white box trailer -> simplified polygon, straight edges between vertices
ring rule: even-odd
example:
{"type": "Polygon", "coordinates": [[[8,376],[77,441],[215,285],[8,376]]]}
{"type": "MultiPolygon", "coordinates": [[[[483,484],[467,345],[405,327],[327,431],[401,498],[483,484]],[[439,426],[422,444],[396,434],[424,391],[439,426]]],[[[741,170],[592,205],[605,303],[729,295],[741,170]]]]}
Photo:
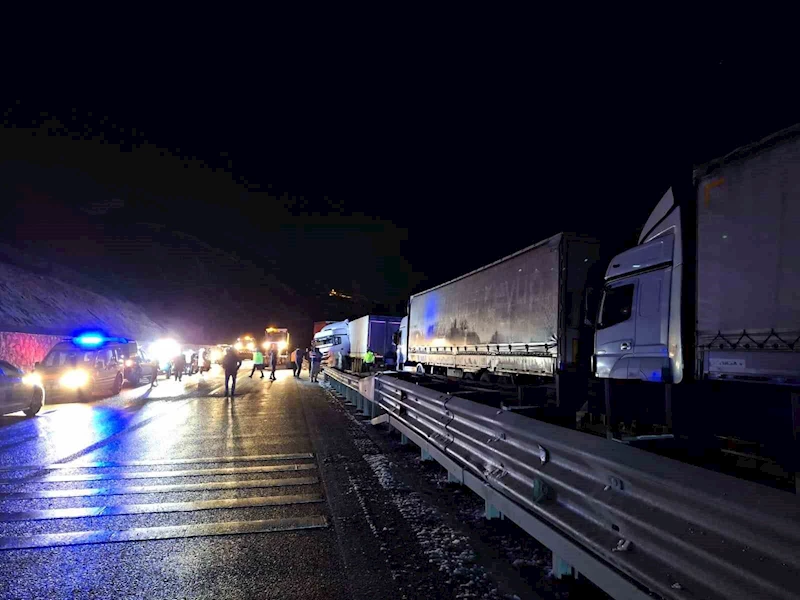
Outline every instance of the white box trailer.
{"type": "Polygon", "coordinates": [[[348,330],[350,342],[349,354],[350,358],[358,361],[362,361],[367,351],[370,347],[379,359],[394,347],[394,334],[399,329],[402,317],[367,315],[348,322],[348,330]]]}
{"type": "Polygon", "coordinates": [[[406,368],[417,366],[420,372],[443,371],[452,376],[476,376],[486,379],[499,375],[523,375],[554,379],[558,374],[584,366],[587,372],[592,351],[592,326],[587,320],[587,286],[595,265],[599,266],[600,248],[596,240],[575,234],[561,233],[461,277],[411,297],[409,303],[406,368]]]}

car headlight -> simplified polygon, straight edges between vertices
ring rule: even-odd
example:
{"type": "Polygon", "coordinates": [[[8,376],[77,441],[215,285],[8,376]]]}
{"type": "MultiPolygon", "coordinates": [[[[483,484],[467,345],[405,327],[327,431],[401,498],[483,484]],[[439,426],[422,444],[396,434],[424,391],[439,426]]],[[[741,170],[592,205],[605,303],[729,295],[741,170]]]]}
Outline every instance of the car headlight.
{"type": "Polygon", "coordinates": [[[70,370],[61,377],[60,382],[64,387],[75,389],[85,386],[89,381],[89,375],[86,371],[80,370],[70,370]]]}
{"type": "Polygon", "coordinates": [[[27,385],[36,386],[42,386],[42,379],[40,374],[34,372],[26,375],[22,378],[23,383],[27,385]]]}
{"type": "Polygon", "coordinates": [[[134,365],[134,361],[130,359],[129,359],[125,361],[125,367],[133,367],[134,365]]]}

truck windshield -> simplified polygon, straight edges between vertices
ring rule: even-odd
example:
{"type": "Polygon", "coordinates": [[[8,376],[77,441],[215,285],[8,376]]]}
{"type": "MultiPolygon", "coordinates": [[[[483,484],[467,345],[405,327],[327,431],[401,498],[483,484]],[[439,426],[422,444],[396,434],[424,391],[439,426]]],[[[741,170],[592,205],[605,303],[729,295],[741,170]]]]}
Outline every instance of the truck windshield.
{"type": "Polygon", "coordinates": [[[277,343],[286,341],[288,336],[288,332],[268,332],[265,337],[266,343],[277,343]]]}

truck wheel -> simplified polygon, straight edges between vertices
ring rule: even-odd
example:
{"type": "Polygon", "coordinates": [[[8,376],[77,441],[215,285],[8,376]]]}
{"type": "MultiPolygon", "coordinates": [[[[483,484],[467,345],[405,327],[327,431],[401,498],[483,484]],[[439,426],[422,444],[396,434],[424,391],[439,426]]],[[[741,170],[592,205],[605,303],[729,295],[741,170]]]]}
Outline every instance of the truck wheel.
{"type": "Polygon", "coordinates": [[[480,381],[484,383],[494,383],[495,381],[495,377],[490,372],[486,371],[484,371],[480,376],[480,381]]]}
{"type": "Polygon", "coordinates": [[[121,374],[120,374],[115,378],[114,383],[112,389],[112,394],[117,395],[115,394],[119,394],[122,389],[123,382],[123,378],[121,374]]]}
{"type": "Polygon", "coordinates": [[[23,411],[27,417],[32,417],[36,415],[41,409],[43,405],[44,396],[42,390],[38,388],[35,388],[32,395],[31,402],[28,408],[23,411]]]}

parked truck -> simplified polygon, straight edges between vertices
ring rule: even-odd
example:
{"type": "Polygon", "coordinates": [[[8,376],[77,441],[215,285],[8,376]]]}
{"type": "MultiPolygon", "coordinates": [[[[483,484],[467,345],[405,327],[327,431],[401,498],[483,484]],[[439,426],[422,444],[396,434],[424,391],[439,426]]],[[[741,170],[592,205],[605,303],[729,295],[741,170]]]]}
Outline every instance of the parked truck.
{"type": "Polygon", "coordinates": [[[313,340],[314,346],[319,349],[323,356],[323,364],[341,369],[345,369],[345,359],[349,356],[350,352],[349,332],[348,328],[349,320],[337,322],[332,322],[324,326],[319,332],[315,333],[313,340]]]}
{"type": "Polygon", "coordinates": [[[608,436],[626,440],[683,439],[693,451],[706,452],[709,448],[760,464],[772,461],[791,474],[798,472],[800,415],[800,238],[795,227],[800,221],[800,124],[695,169],[693,178],[668,190],[649,217],[636,246],[604,261],[598,242],[576,234],[559,234],[454,280],[410,297],[408,315],[396,337],[400,369],[492,382],[499,378],[522,389],[537,381],[556,392],[545,401],[559,416],[573,414],[577,426],[591,429],[600,423],[608,436]]]}
{"type": "Polygon", "coordinates": [[[641,417],[642,391],[656,391],[660,398],[651,414],[681,435],[698,439],[698,430],[713,431],[717,439],[751,441],[758,453],[773,451],[797,457],[800,416],[796,393],[800,384],[800,234],[800,125],[777,133],[695,169],[691,187],[669,189],[648,218],[637,246],[615,256],[607,267],[595,341],[595,374],[608,382],[606,401],[611,422],[641,417]],[[645,383],[632,388],[636,401],[625,397],[629,384],[645,383]]]}
{"type": "Polygon", "coordinates": [[[394,350],[395,342],[395,334],[400,327],[401,317],[367,315],[357,319],[333,323],[325,327],[314,336],[314,344],[322,351],[324,363],[358,371],[362,368],[364,358],[368,349],[372,349],[378,363],[382,362],[383,358],[388,351],[394,350]]]}
{"type": "Polygon", "coordinates": [[[407,349],[400,349],[405,369],[413,368],[420,373],[431,373],[492,382],[501,377],[521,383],[547,385],[554,391],[558,406],[565,406],[567,389],[576,383],[585,382],[589,374],[592,353],[593,331],[587,312],[590,308],[588,291],[592,277],[601,280],[600,247],[596,240],[573,233],[560,233],[475,271],[411,297],[409,303],[407,333],[401,332],[400,339],[407,337],[407,349]]]}

